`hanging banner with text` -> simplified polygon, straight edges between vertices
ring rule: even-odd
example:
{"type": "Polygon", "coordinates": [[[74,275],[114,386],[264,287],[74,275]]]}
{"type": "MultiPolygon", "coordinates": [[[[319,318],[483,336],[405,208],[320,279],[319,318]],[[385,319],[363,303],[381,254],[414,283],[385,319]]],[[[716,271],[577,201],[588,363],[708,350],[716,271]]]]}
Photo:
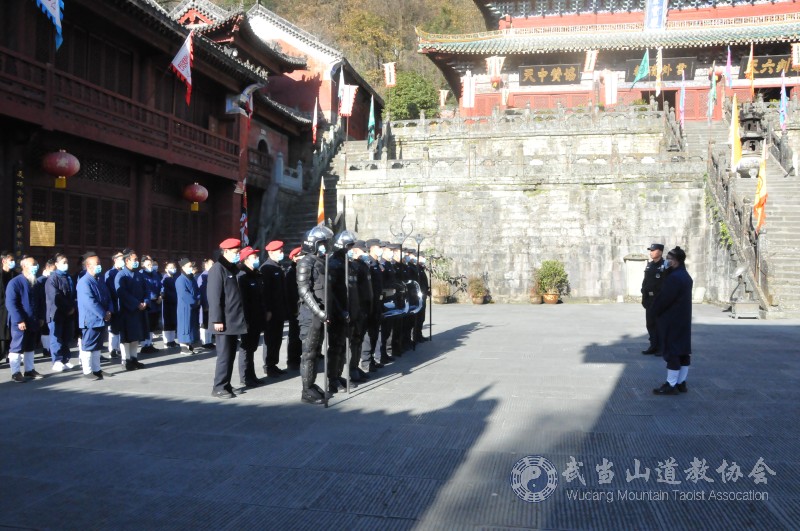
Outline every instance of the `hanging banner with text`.
{"type": "Polygon", "coordinates": [[[666,21],[668,8],[668,0],[647,0],[646,4],[645,19],[645,30],[664,30],[666,21]]]}
{"type": "MultiPolygon", "coordinates": [[[[792,61],[790,55],[780,55],[776,56],[772,56],[756,56],[753,58],[754,66],[754,78],[760,78],[779,77],[782,71],[787,71],[792,68],[792,61]]],[[[740,65],[740,79],[744,79],[744,72],[746,72],[748,66],[749,56],[745,55],[742,59],[740,65]]]]}
{"type": "MultiPolygon", "coordinates": [[[[690,80],[694,78],[695,62],[695,58],[686,57],[680,58],[673,58],[663,57],[662,62],[662,81],[681,81],[681,74],[684,73],[686,79],[690,80]]],[[[633,82],[637,75],[639,67],[641,63],[640,59],[626,60],[626,69],[625,82],[633,82]]],[[[657,65],[653,63],[650,67],[649,76],[644,80],[649,81],[655,81],[657,65]]]]}
{"type": "Polygon", "coordinates": [[[578,64],[561,64],[559,65],[543,65],[521,66],[519,69],[519,85],[524,86],[547,85],[572,84],[579,84],[581,79],[581,71],[582,65],[578,64]]]}

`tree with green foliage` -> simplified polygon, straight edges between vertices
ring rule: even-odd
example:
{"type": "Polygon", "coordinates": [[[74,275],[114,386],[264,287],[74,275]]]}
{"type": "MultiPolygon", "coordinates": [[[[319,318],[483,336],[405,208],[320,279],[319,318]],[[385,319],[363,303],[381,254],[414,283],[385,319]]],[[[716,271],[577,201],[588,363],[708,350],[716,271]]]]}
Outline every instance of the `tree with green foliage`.
{"type": "Polygon", "coordinates": [[[396,81],[396,86],[389,89],[386,100],[387,107],[392,119],[402,120],[419,118],[420,112],[424,110],[428,117],[438,116],[438,91],[431,81],[415,72],[407,72],[397,72],[396,81]]]}

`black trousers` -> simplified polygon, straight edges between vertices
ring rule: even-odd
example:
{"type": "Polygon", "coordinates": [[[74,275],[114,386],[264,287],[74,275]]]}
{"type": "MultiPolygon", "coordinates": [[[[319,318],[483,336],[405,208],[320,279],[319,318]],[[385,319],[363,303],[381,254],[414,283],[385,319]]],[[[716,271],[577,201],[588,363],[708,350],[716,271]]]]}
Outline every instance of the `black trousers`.
{"type": "Polygon", "coordinates": [[[648,332],[650,345],[651,349],[660,349],[658,328],[655,315],[652,310],[654,299],[654,297],[643,297],[642,304],[646,312],[646,327],[648,332]]]}
{"type": "Polygon", "coordinates": [[[341,375],[345,361],[347,335],[349,326],[342,322],[335,322],[328,325],[328,348],[327,352],[328,358],[328,371],[327,375],[330,380],[341,375]]]}
{"type": "Polygon", "coordinates": [[[272,367],[277,365],[279,361],[280,349],[282,342],[283,329],[284,325],[284,321],[273,316],[271,320],[267,322],[264,334],[264,346],[262,351],[262,355],[265,367],[272,367]]]}
{"type": "Polygon", "coordinates": [[[427,301],[424,301],[421,309],[416,315],[414,326],[414,338],[416,342],[423,337],[423,327],[426,317],[427,305],[427,301]]]}
{"type": "Polygon", "coordinates": [[[287,356],[287,364],[291,366],[299,366],[302,354],[302,342],[300,338],[300,328],[298,316],[293,316],[288,319],[289,324],[288,333],[287,356]]]}
{"type": "Polygon", "coordinates": [[[298,319],[300,330],[300,337],[302,342],[301,375],[302,384],[304,390],[308,390],[315,382],[317,369],[317,357],[321,352],[324,336],[323,322],[303,305],[299,313],[298,319]]]}
{"type": "Polygon", "coordinates": [[[367,371],[369,363],[373,358],[378,342],[379,336],[381,329],[381,316],[377,312],[367,317],[365,334],[361,346],[361,368],[367,371]]]}
{"type": "Polygon", "coordinates": [[[231,391],[232,387],[230,383],[232,375],[238,342],[239,335],[234,335],[216,334],[216,364],[213,391],[218,392],[226,390],[231,391]]]}
{"type": "Polygon", "coordinates": [[[242,383],[247,380],[256,379],[257,377],[254,366],[254,353],[258,347],[261,335],[261,331],[253,331],[241,336],[238,364],[239,376],[242,383]]]}

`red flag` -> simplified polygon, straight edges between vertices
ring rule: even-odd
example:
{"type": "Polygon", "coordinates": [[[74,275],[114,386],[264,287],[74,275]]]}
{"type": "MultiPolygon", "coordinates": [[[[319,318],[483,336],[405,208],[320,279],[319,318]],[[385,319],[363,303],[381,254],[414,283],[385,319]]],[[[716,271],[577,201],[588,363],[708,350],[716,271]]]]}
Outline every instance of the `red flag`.
{"type": "Polygon", "coordinates": [[[324,208],[324,180],[325,179],[321,178],[320,187],[320,191],[318,205],[318,210],[317,223],[320,224],[324,223],[325,219],[324,208]]]}
{"type": "Polygon", "coordinates": [[[190,106],[190,102],[192,87],[191,69],[193,61],[193,45],[192,41],[193,31],[190,31],[189,35],[170,64],[170,68],[186,86],[186,104],[190,106]]]}
{"type": "Polygon", "coordinates": [[[386,87],[394,87],[396,84],[396,64],[397,63],[393,62],[382,64],[384,71],[385,83],[386,87]]]}
{"type": "Polygon", "coordinates": [[[316,97],[314,106],[312,126],[312,143],[316,145],[317,137],[318,113],[317,106],[318,108],[318,100],[316,97]]]}

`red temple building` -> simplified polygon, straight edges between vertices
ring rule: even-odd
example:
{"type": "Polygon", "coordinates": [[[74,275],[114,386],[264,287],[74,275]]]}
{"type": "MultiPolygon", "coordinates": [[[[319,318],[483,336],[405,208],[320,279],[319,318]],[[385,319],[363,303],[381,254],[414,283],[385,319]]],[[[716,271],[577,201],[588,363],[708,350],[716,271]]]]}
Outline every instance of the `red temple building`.
{"type": "MultiPolygon", "coordinates": [[[[576,107],[590,104],[611,105],[650,99],[658,90],[657,104],[677,108],[682,82],[685,88],[684,116],[688,120],[707,119],[712,66],[716,68],[718,102],[736,93],[739,101],[751,100],[751,80],[745,77],[752,45],[753,50],[754,90],[768,100],[779,98],[782,70],[790,87],[798,83],[800,51],[792,62],[793,45],[800,40],[800,7],[792,0],[775,0],[771,2],[700,0],[530,0],[506,1],[474,0],[486,20],[487,32],[462,35],[431,34],[418,30],[418,51],[428,56],[443,73],[452,91],[458,96],[461,116],[490,115],[494,109],[576,107]],[[645,52],[649,52],[649,74],[635,82],[645,52]],[[658,52],[662,56],[660,88],[657,77],[658,52]],[[729,48],[731,58],[730,87],[726,77],[729,48]]],[[[712,108],[714,120],[721,117],[721,105],[712,108]]]]}

